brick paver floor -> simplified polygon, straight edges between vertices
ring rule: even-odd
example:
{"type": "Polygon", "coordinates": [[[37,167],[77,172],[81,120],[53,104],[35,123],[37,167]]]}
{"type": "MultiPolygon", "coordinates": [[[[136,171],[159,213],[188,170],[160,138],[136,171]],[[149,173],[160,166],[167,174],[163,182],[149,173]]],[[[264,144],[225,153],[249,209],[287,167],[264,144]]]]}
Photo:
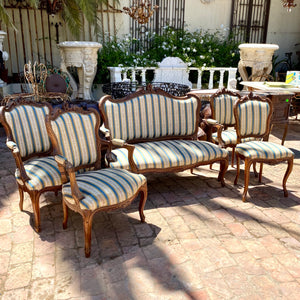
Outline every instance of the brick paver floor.
{"type": "MultiPolygon", "coordinates": [[[[300,189],[299,185],[300,169],[300,121],[292,121],[285,145],[293,149],[296,155],[293,172],[288,181],[289,197],[284,199],[281,184],[286,165],[264,166],[263,184],[258,184],[252,173],[249,190],[250,201],[245,203],[241,201],[243,171],[237,187],[233,185],[235,169],[230,167],[226,175],[226,187],[222,188],[216,179],[218,165],[211,170],[207,166],[196,169],[194,173],[148,175],[149,195],[145,211],[147,223],[141,225],[137,212],[138,200],[126,210],[110,213],[99,213],[94,219],[92,237],[92,255],[88,260],[84,256],[84,245],[81,215],[70,212],[68,230],[62,230],[61,194],[57,197],[51,192],[41,198],[41,217],[42,231],[38,235],[32,229],[32,210],[29,197],[24,198],[24,212],[18,211],[19,196],[14,178],[14,160],[6,148],[4,135],[0,140],[0,299],[7,299],[212,299],[300,299],[300,189]]],[[[270,140],[280,142],[281,129],[275,128],[270,140]]]]}

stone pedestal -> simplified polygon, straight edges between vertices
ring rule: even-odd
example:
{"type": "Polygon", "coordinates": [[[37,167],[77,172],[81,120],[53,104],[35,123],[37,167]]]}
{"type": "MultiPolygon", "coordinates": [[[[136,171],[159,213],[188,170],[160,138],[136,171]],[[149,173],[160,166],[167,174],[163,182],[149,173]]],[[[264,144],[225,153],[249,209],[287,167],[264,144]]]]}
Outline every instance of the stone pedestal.
{"type": "Polygon", "coordinates": [[[243,81],[264,81],[269,78],[269,75],[272,70],[272,58],[275,50],[279,49],[279,46],[274,44],[239,44],[240,54],[240,60],[238,64],[238,69],[243,81]],[[250,67],[252,71],[250,77],[247,72],[246,67],[250,67]]]}
{"type": "Polygon", "coordinates": [[[59,47],[61,55],[61,70],[69,74],[70,79],[70,83],[73,89],[72,99],[77,98],[88,100],[93,100],[91,89],[93,82],[97,69],[97,52],[103,46],[99,43],[94,42],[76,41],[66,41],[58,44],[58,48],[59,47]],[[71,66],[77,67],[77,69],[79,80],[79,85],[77,90],[77,85],[74,79],[66,68],[71,66]]]}

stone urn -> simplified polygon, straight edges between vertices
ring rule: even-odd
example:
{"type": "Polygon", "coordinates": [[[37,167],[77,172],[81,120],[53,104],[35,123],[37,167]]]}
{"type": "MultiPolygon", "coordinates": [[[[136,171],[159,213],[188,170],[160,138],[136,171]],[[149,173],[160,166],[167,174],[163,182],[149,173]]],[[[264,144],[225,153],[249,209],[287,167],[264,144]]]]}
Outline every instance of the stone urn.
{"type": "Polygon", "coordinates": [[[275,51],[279,49],[279,46],[274,44],[239,44],[240,54],[240,60],[238,64],[238,69],[243,81],[264,81],[270,77],[270,73],[272,70],[272,58],[275,51]],[[251,75],[249,75],[247,71],[247,67],[251,67],[251,75]]]}
{"type": "Polygon", "coordinates": [[[77,98],[85,100],[93,100],[91,89],[93,82],[97,69],[97,55],[98,51],[102,46],[101,44],[96,42],[76,41],[67,41],[57,44],[60,50],[61,58],[61,70],[69,74],[70,79],[70,83],[73,89],[72,99],[77,98]],[[77,70],[79,81],[78,90],[77,85],[74,79],[68,71],[67,67],[70,67],[73,66],[77,68],[77,70]]]}

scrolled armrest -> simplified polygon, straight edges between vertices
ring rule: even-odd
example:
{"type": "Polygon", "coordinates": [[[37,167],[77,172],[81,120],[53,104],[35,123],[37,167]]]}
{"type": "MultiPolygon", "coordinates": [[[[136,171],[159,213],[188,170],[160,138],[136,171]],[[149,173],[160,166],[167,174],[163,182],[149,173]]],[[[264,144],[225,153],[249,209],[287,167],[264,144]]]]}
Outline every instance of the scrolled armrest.
{"type": "Polygon", "coordinates": [[[14,157],[18,171],[18,175],[20,178],[24,183],[29,180],[30,180],[30,178],[27,174],[25,170],[22,158],[20,154],[20,151],[16,143],[8,140],[6,143],[7,147],[10,149],[14,157]]]}
{"type": "Polygon", "coordinates": [[[71,189],[72,196],[75,201],[75,202],[79,207],[79,201],[84,198],[84,197],[80,191],[76,180],[76,174],[73,166],[64,156],[60,155],[55,155],[55,161],[57,162],[61,175],[62,182],[63,184],[67,182],[68,182],[68,176],[70,181],[71,189]]]}
{"type": "Polygon", "coordinates": [[[108,146],[106,154],[106,158],[108,162],[114,162],[118,159],[117,158],[115,154],[111,152],[113,146],[115,149],[116,147],[120,148],[124,148],[127,149],[128,153],[128,160],[130,165],[131,171],[136,172],[137,172],[137,166],[133,158],[133,152],[135,148],[135,146],[131,144],[126,143],[126,141],[121,139],[113,139],[108,141],[106,140],[101,140],[102,142],[108,146]]]}

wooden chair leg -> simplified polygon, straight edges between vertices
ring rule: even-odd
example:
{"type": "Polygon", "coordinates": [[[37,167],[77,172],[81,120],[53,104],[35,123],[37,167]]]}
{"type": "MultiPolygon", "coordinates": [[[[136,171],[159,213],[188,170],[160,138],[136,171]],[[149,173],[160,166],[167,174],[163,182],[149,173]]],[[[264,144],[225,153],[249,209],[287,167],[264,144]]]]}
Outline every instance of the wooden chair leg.
{"type": "Polygon", "coordinates": [[[293,167],[293,157],[291,157],[288,161],[288,166],[285,174],[283,180],[283,184],[284,196],[287,197],[288,197],[288,192],[286,188],[286,183],[289,176],[292,171],[293,167]]]}
{"type": "Polygon", "coordinates": [[[24,196],[24,192],[22,188],[23,187],[18,186],[19,193],[20,197],[20,200],[19,205],[20,211],[23,211],[23,206],[24,196]]]}
{"type": "Polygon", "coordinates": [[[35,232],[40,232],[40,212],[39,201],[40,193],[35,191],[30,193],[30,195],[33,209],[34,217],[34,229],[37,231],[35,232]]]}
{"type": "Polygon", "coordinates": [[[242,198],[243,202],[247,201],[246,200],[247,193],[248,189],[250,173],[250,169],[252,162],[252,161],[246,158],[245,161],[245,166],[244,183],[244,190],[242,198]]]}
{"type": "Polygon", "coordinates": [[[262,181],[262,177],[263,167],[263,163],[260,163],[259,179],[259,183],[263,182],[262,181]]]}
{"type": "Polygon", "coordinates": [[[236,155],[236,162],[237,168],[236,166],[237,171],[236,176],[234,181],[234,185],[237,185],[238,180],[240,172],[240,159],[237,153],[236,155]]]}
{"type": "Polygon", "coordinates": [[[83,221],[85,240],[85,255],[87,258],[90,257],[91,247],[91,234],[92,226],[93,214],[89,212],[88,213],[83,215],[83,221]]]}
{"type": "Polygon", "coordinates": [[[68,208],[63,198],[62,202],[63,210],[63,216],[64,214],[63,221],[63,229],[66,229],[67,228],[68,214],[68,208]]]}
{"type": "Polygon", "coordinates": [[[226,172],[228,168],[228,160],[222,159],[224,160],[220,161],[220,171],[218,177],[218,181],[220,181],[222,186],[224,187],[225,185],[224,177],[226,172]]]}
{"type": "Polygon", "coordinates": [[[285,145],[284,144],[287,134],[289,124],[287,123],[286,122],[285,127],[282,139],[281,145],[285,145]]]}
{"type": "Polygon", "coordinates": [[[145,222],[145,217],[143,212],[144,208],[147,198],[147,184],[146,184],[141,191],[141,196],[139,206],[139,212],[140,218],[142,223],[145,222]]]}
{"type": "Polygon", "coordinates": [[[234,167],[234,163],[235,151],[235,147],[232,147],[232,152],[231,163],[231,167],[234,167]]]}
{"type": "Polygon", "coordinates": [[[258,173],[256,169],[256,162],[254,162],[253,165],[253,169],[255,177],[258,177],[258,173]]]}

